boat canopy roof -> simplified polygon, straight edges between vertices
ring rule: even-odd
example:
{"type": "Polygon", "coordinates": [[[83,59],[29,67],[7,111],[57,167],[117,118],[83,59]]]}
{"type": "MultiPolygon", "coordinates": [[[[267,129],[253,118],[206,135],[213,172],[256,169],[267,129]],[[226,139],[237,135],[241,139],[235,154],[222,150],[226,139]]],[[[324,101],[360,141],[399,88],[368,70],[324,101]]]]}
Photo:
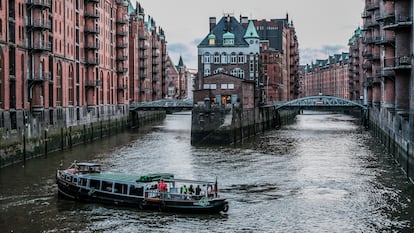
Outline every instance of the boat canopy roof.
{"type": "Polygon", "coordinates": [[[88,162],[79,162],[75,164],[79,165],[77,166],[81,166],[94,167],[99,167],[102,165],[100,164],[88,162]]]}

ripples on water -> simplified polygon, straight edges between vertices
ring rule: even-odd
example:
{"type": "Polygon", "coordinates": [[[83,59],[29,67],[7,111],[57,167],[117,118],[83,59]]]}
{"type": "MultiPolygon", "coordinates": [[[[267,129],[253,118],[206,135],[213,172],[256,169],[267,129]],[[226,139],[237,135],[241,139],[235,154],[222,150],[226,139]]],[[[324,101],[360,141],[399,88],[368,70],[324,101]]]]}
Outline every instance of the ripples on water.
{"type": "Polygon", "coordinates": [[[394,232],[410,232],[413,224],[414,211],[411,202],[414,189],[393,161],[359,125],[354,118],[338,114],[308,114],[298,116],[296,123],[248,140],[241,145],[222,147],[191,147],[190,142],[190,115],[169,115],[165,121],[148,132],[129,132],[108,140],[71,151],[26,163],[26,167],[17,166],[0,170],[0,186],[1,190],[0,203],[1,211],[0,228],[17,232],[63,232],[72,230],[82,232],[394,232]],[[75,202],[57,198],[54,182],[54,169],[62,158],[68,165],[73,159],[101,161],[110,171],[143,174],[151,172],[172,172],[179,178],[202,179],[218,177],[220,193],[230,201],[229,213],[221,215],[189,215],[154,212],[75,202]],[[15,173],[19,186],[13,187],[7,178],[15,173]],[[45,167],[43,172],[37,172],[40,167],[45,167]]]}

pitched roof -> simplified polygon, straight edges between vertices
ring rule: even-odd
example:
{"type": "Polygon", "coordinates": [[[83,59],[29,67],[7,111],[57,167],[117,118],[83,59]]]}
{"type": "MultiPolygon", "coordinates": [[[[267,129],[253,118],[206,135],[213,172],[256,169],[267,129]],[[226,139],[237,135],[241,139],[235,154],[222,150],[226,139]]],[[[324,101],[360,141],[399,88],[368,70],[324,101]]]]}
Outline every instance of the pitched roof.
{"type": "Polygon", "coordinates": [[[250,20],[250,21],[245,34],[244,37],[245,38],[259,38],[259,36],[255,28],[255,26],[253,22],[253,21],[250,20]]]}
{"type": "Polygon", "coordinates": [[[235,37],[234,44],[233,46],[248,46],[248,44],[243,38],[246,32],[246,30],[238,21],[235,17],[231,16],[224,16],[211,31],[201,42],[198,46],[199,47],[212,47],[210,46],[209,45],[209,36],[213,34],[216,38],[215,45],[213,46],[219,47],[224,46],[223,43],[223,35],[227,33],[228,32],[232,33],[235,37]]]}

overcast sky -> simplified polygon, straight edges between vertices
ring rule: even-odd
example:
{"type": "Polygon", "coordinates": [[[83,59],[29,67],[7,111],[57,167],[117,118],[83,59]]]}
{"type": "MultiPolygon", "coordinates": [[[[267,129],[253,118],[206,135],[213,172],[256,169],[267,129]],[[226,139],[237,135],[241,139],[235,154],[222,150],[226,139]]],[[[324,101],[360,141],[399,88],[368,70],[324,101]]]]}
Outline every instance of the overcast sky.
{"type": "Polygon", "coordinates": [[[168,52],[174,63],[178,63],[179,56],[182,55],[184,63],[188,68],[197,68],[197,46],[209,32],[209,17],[216,17],[218,22],[225,13],[232,13],[238,20],[240,15],[259,20],[264,19],[285,18],[287,13],[294,24],[299,42],[300,56],[300,64],[306,64],[318,59],[324,59],[335,53],[348,52],[347,42],[357,27],[361,25],[361,16],[364,6],[364,0],[256,0],[252,1],[240,0],[209,0],[205,1],[197,0],[137,0],[145,10],[145,14],[153,17],[157,25],[163,28],[166,35],[168,52]]]}

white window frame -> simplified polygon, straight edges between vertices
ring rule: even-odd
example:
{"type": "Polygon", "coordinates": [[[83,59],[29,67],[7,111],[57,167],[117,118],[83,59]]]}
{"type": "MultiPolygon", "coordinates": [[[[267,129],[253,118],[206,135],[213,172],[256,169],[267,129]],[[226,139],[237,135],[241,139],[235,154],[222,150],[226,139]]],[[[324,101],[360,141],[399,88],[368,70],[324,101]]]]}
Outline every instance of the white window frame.
{"type": "Polygon", "coordinates": [[[211,57],[209,53],[205,53],[203,57],[204,62],[205,64],[209,64],[210,63],[211,57]]]}
{"type": "Polygon", "coordinates": [[[227,64],[228,60],[228,57],[226,53],[223,53],[221,56],[221,63],[223,64],[227,64]]]}
{"type": "Polygon", "coordinates": [[[244,54],[239,54],[238,59],[238,63],[240,64],[244,64],[246,62],[246,58],[244,54]]]}
{"type": "Polygon", "coordinates": [[[230,63],[233,64],[237,64],[237,55],[234,53],[232,53],[231,56],[230,63]]]}
{"type": "Polygon", "coordinates": [[[216,64],[220,64],[220,54],[216,53],[214,55],[213,63],[216,64]]]}

